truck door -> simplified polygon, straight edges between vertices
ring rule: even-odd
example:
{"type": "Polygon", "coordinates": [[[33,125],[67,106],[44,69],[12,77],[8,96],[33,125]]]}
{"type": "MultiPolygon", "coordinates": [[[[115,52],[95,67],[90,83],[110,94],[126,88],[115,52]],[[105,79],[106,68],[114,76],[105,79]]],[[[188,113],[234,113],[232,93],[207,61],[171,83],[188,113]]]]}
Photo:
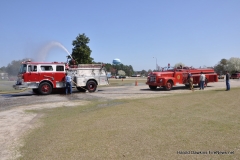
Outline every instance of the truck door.
{"type": "Polygon", "coordinates": [[[65,72],[64,65],[56,65],[56,71],[54,75],[55,80],[56,84],[56,88],[61,88],[65,87],[65,72]]]}
{"type": "Polygon", "coordinates": [[[54,82],[54,74],[52,65],[41,65],[40,67],[41,73],[40,71],[39,78],[41,80],[45,80],[43,79],[48,80],[54,82]]]}
{"type": "Polygon", "coordinates": [[[38,82],[39,80],[39,75],[37,71],[37,65],[31,65],[31,64],[27,66],[27,72],[24,78],[25,80],[25,82],[38,82]]]}
{"type": "Polygon", "coordinates": [[[182,82],[182,74],[176,71],[174,72],[175,84],[181,84],[182,82]]]}
{"type": "Polygon", "coordinates": [[[189,83],[188,80],[188,73],[186,72],[184,73],[182,73],[182,83],[184,84],[188,84],[189,83]]]}

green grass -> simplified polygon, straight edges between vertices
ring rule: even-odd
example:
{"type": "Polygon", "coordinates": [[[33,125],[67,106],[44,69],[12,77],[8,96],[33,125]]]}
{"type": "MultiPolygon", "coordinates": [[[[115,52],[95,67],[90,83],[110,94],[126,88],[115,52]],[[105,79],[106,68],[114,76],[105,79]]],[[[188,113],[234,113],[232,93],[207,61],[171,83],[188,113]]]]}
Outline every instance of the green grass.
{"type": "Polygon", "coordinates": [[[7,91],[11,91],[15,90],[12,86],[17,82],[13,81],[0,81],[0,92],[7,91]]]}
{"type": "Polygon", "coordinates": [[[92,102],[88,105],[70,108],[68,107],[57,108],[49,110],[34,111],[45,115],[41,120],[41,127],[37,127],[24,138],[25,144],[20,150],[23,156],[19,159],[27,160],[56,159],[60,160],[71,159],[151,159],[238,159],[240,156],[240,93],[240,88],[227,92],[218,90],[198,92],[194,92],[190,94],[179,94],[168,96],[148,99],[130,100],[118,100],[103,102],[92,102]],[[215,154],[177,154],[177,151],[194,151],[198,152],[221,151],[233,151],[234,154],[223,155],[215,154]]]}

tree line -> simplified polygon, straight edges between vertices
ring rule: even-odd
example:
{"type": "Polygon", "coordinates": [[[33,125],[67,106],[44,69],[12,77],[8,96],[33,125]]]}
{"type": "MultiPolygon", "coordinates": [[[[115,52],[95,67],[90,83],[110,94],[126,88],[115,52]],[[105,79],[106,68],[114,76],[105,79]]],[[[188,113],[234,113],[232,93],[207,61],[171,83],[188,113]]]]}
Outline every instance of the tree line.
{"type": "Polygon", "coordinates": [[[107,72],[111,72],[112,75],[121,75],[126,76],[124,75],[129,76],[131,76],[134,72],[134,70],[132,66],[130,65],[126,65],[122,64],[116,65],[108,63],[106,63],[105,66],[107,72]],[[121,74],[121,71],[125,71],[123,72],[121,74]],[[119,72],[120,70],[120,74],[119,72]]]}
{"type": "Polygon", "coordinates": [[[224,58],[219,61],[218,64],[217,63],[214,67],[215,72],[219,74],[225,74],[225,71],[229,71],[232,75],[232,73],[240,72],[240,58],[234,57],[233,57],[229,59],[224,59],[224,58]]]}
{"type": "Polygon", "coordinates": [[[9,76],[17,76],[18,72],[19,72],[20,66],[22,62],[28,60],[28,58],[24,58],[26,59],[18,60],[14,60],[7,65],[6,67],[4,66],[0,68],[0,72],[4,73],[8,73],[9,76]]]}

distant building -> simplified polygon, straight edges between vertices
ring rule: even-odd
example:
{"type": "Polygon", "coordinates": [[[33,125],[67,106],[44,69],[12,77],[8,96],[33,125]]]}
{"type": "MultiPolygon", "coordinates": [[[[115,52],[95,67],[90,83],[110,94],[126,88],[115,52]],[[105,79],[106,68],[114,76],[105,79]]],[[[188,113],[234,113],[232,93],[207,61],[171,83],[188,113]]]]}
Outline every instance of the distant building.
{"type": "Polygon", "coordinates": [[[8,73],[2,73],[4,72],[0,73],[0,76],[1,80],[8,80],[9,78],[8,77],[8,73]]]}

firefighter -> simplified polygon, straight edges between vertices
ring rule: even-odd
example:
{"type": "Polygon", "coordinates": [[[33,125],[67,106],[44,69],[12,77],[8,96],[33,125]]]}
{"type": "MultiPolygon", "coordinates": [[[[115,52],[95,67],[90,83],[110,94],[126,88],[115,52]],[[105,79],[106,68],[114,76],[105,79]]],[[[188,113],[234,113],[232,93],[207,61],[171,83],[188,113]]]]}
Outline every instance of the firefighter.
{"type": "Polygon", "coordinates": [[[72,83],[71,85],[72,80],[71,75],[70,77],[66,71],[65,76],[66,74],[65,79],[66,86],[65,84],[66,88],[66,96],[68,93],[69,91],[69,94],[72,94],[72,83]]]}
{"type": "Polygon", "coordinates": [[[193,78],[191,73],[189,73],[188,76],[188,78],[190,90],[193,90],[193,78]]]}

